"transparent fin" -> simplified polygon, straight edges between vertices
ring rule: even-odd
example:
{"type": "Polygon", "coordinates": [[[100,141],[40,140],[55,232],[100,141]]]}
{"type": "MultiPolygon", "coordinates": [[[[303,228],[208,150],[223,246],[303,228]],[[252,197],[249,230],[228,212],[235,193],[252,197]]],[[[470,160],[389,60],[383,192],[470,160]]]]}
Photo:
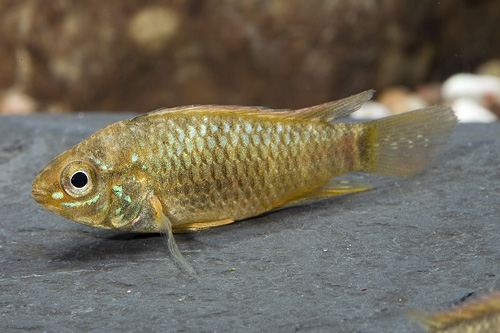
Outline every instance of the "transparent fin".
{"type": "Polygon", "coordinates": [[[172,224],[168,218],[160,211],[161,216],[161,220],[160,224],[162,227],[162,235],[165,237],[170,254],[175,263],[185,271],[193,278],[197,279],[197,275],[193,268],[182,255],[175,241],[172,230],[172,224]]]}
{"type": "Polygon", "coordinates": [[[425,167],[440,154],[447,144],[453,130],[457,123],[457,119],[452,109],[445,107],[431,107],[381,119],[366,123],[366,151],[363,161],[363,167],[361,171],[386,176],[406,176],[419,171],[425,167]]]}
{"type": "Polygon", "coordinates": [[[280,206],[278,208],[282,208],[305,204],[324,199],[345,194],[369,190],[373,187],[364,184],[356,183],[344,180],[342,181],[335,180],[331,180],[326,183],[310,192],[304,194],[291,200],[280,206]]]}
{"type": "Polygon", "coordinates": [[[361,93],[336,101],[326,103],[294,111],[289,113],[290,116],[298,116],[307,119],[315,119],[319,121],[329,123],[347,116],[351,113],[356,111],[366,102],[371,99],[375,91],[373,90],[368,90],[361,93]]]}
{"type": "Polygon", "coordinates": [[[414,322],[418,324],[422,327],[429,331],[433,331],[445,327],[448,323],[440,321],[433,312],[414,309],[410,309],[406,311],[406,315],[414,322]]]}
{"type": "Polygon", "coordinates": [[[177,225],[173,227],[173,232],[175,233],[190,232],[208,229],[211,228],[225,225],[230,224],[234,222],[234,220],[230,219],[223,219],[225,220],[213,221],[206,222],[190,223],[181,225],[177,225]]]}
{"type": "Polygon", "coordinates": [[[176,243],[173,235],[172,226],[172,221],[162,212],[161,205],[158,199],[154,196],[151,198],[151,202],[155,210],[157,217],[160,231],[162,235],[166,241],[170,254],[172,258],[175,263],[192,277],[197,279],[197,275],[193,268],[182,255],[176,243]]]}

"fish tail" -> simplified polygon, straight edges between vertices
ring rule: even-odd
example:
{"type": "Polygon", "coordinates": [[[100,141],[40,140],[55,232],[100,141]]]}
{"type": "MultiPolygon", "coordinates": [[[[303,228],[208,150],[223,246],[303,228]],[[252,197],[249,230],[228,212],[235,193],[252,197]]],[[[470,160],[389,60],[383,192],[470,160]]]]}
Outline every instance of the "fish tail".
{"type": "Polygon", "coordinates": [[[490,331],[487,327],[496,328],[497,320],[490,317],[500,311],[500,292],[496,291],[475,300],[466,302],[453,308],[434,312],[414,309],[410,309],[406,310],[406,314],[410,319],[426,329],[430,331],[443,331],[447,328],[458,327],[461,323],[465,333],[467,325],[469,329],[474,321],[478,328],[480,322],[484,332],[490,331]],[[468,321],[469,325],[466,324],[468,321]]]}
{"type": "Polygon", "coordinates": [[[362,144],[361,171],[386,176],[407,176],[417,172],[424,168],[443,151],[458,120],[451,108],[436,106],[409,112],[365,123],[365,134],[362,144]]]}
{"type": "Polygon", "coordinates": [[[440,316],[435,313],[428,311],[413,309],[406,310],[406,315],[414,322],[418,324],[422,327],[429,331],[433,331],[444,328],[448,324],[449,324],[446,318],[440,318],[440,316]]]}

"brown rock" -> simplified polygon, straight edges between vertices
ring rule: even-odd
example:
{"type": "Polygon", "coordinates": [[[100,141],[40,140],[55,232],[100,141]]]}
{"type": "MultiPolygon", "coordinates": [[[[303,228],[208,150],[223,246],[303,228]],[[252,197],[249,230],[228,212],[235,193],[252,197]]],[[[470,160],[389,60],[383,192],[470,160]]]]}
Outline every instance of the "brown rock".
{"type": "Polygon", "coordinates": [[[379,102],[384,105],[388,108],[391,114],[398,114],[406,112],[412,110],[423,108],[428,106],[428,105],[423,98],[416,94],[411,92],[407,88],[401,87],[392,87],[382,91],[379,96],[378,99],[379,102]]]}
{"type": "Polygon", "coordinates": [[[0,94],[0,114],[5,114],[22,115],[31,114],[36,111],[36,103],[32,97],[20,91],[14,89],[10,89],[0,94]]]}
{"type": "Polygon", "coordinates": [[[166,49],[169,40],[173,38],[177,32],[179,27],[179,16],[173,9],[169,9],[167,6],[155,5],[140,9],[129,21],[128,28],[128,34],[137,47],[142,47],[153,54],[157,54],[166,49]]]}
{"type": "Polygon", "coordinates": [[[496,58],[488,61],[480,65],[477,70],[476,73],[480,75],[488,75],[500,77],[500,58],[496,58]]]}

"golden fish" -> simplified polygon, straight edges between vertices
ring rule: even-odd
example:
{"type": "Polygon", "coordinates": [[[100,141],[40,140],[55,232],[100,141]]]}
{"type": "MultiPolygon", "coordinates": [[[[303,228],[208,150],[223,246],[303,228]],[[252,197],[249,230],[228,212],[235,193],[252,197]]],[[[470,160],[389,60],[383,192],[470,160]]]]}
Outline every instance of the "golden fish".
{"type": "Polygon", "coordinates": [[[444,147],[456,123],[456,117],[451,109],[444,107],[433,107],[365,123],[331,123],[356,110],[373,95],[373,91],[367,91],[346,99],[297,110],[274,110],[257,107],[225,106],[191,106],[160,110],[112,124],[98,131],[74,147],[59,155],[38,174],[32,185],[32,195],[36,201],[48,210],[67,218],[94,227],[134,232],[162,232],[168,236],[170,250],[175,260],[186,267],[173,239],[172,232],[195,230],[224,225],[278,208],[305,203],[345,193],[365,190],[370,187],[355,185],[345,185],[330,180],[340,175],[356,171],[392,176],[406,176],[423,169],[444,147]]]}
{"type": "Polygon", "coordinates": [[[496,291],[477,300],[468,302],[458,307],[447,310],[433,312],[429,311],[415,310],[411,310],[407,311],[408,316],[430,332],[451,333],[471,333],[494,332],[500,332],[500,292],[496,291]]]}

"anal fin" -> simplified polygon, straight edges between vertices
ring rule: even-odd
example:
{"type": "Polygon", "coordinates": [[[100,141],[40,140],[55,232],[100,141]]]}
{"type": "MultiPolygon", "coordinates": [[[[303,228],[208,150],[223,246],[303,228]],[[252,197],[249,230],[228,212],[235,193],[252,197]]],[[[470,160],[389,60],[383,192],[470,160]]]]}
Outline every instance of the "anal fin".
{"type": "Polygon", "coordinates": [[[323,185],[309,192],[305,193],[298,197],[296,197],[280,206],[276,208],[282,208],[305,204],[324,199],[341,195],[369,190],[372,188],[371,186],[364,184],[357,183],[344,180],[343,181],[335,180],[331,180],[323,185]]]}
{"type": "Polygon", "coordinates": [[[173,232],[177,233],[188,232],[203,230],[211,228],[225,225],[233,223],[235,221],[232,219],[225,219],[216,221],[200,222],[190,223],[179,225],[177,225],[173,227],[173,232]]]}

